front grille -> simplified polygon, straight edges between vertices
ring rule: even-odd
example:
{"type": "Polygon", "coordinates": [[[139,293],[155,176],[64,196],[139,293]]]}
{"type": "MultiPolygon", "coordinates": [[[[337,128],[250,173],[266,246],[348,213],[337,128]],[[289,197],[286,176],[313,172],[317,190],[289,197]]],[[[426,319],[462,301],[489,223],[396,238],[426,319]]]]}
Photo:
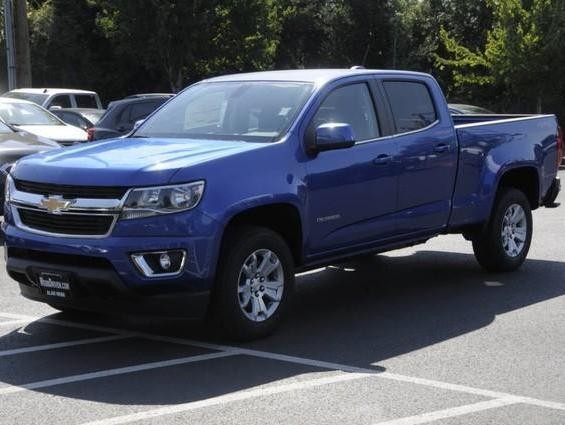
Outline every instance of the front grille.
{"type": "Polygon", "coordinates": [[[19,208],[18,212],[21,222],[28,228],[50,233],[68,235],[102,236],[108,234],[115,217],[102,215],[67,214],[57,215],[41,211],[37,211],[19,208]]]}
{"type": "Polygon", "coordinates": [[[21,180],[15,180],[14,182],[17,190],[19,191],[44,195],[61,195],[65,198],[69,199],[78,198],[103,199],[121,199],[129,189],[125,187],[88,186],[66,185],[39,183],[21,180]]]}

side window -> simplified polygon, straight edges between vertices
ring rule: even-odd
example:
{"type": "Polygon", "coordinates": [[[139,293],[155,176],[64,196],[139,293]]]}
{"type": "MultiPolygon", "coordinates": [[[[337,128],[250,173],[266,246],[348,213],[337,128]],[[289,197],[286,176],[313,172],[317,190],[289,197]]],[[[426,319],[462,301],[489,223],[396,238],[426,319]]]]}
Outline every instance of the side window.
{"type": "Polygon", "coordinates": [[[383,84],[390,104],[391,106],[397,133],[403,133],[417,130],[427,127],[436,121],[437,116],[429,90],[425,84],[416,82],[400,81],[385,81],[383,84]]]}
{"type": "Polygon", "coordinates": [[[145,102],[141,103],[138,103],[131,106],[129,122],[133,124],[137,121],[145,118],[151,113],[159,106],[160,102],[145,102]]]}
{"type": "Polygon", "coordinates": [[[69,96],[67,95],[57,95],[56,97],[55,95],[48,106],[49,107],[54,107],[52,106],[63,108],[70,108],[71,106],[71,101],[69,96]]]}
{"type": "Polygon", "coordinates": [[[77,106],[77,107],[84,108],[97,108],[98,106],[94,95],[86,94],[77,94],[79,95],[75,95],[75,99],[77,106]]]}
{"type": "Polygon", "coordinates": [[[366,83],[357,83],[338,88],[333,91],[329,95],[320,106],[310,125],[310,131],[314,132],[316,128],[322,124],[329,123],[345,123],[351,125],[356,139],[358,141],[370,140],[379,137],[379,132],[375,110],[369,89],[366,83]]]}

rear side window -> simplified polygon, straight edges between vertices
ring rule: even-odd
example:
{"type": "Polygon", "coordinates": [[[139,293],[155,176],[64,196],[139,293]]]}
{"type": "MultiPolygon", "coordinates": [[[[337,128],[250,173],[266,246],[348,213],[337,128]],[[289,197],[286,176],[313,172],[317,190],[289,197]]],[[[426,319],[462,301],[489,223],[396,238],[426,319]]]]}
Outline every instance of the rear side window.
{"type": "Polygon", "coordinates": [[[162,102],[147,102],[143,103],[140,103],[132,105],[130,113],[130,117],[129,122],[134,123],[139,120],[145,118],[157,108],[162,102]]]}
{"type": "Polygon", "coordinates": [[[427,127],[436,121],[437,117],[433,102],[427,86],[423,83],[402,81],[385,81],[383,84],[389,101],[391,106],[397,133],[403,133],[418,130],[427,127]]]}
{"type": "Polygon", "coordinates": [[[95,96],[93,95],[86,94],[82,94],[80,95],[75,95],[75,100],[77,104],[77,107],[84,108],[98,108],[98,107],[95,96]]]}
{"type": "Polygon", "coordinates": [[[71,98],[67,95],[56,95],[58,96],[54,96],[49,105],[49,107],[54,107],[52,106],[63,108],[70,108],[72,107],[70,99],[71,98]]]}
{"type": "Polygon", "coordinates": [[[349,124],[353,129],[356,140],[359,141],[374,139],[379,137],[379,133],[376,115],[370,92],[366,83],[357,83],[338,88],[331,92],[321,105],[315,115],[311,124],[310,131],[314,131],[319,126],[326,123],[342,123],[349,124]]]}

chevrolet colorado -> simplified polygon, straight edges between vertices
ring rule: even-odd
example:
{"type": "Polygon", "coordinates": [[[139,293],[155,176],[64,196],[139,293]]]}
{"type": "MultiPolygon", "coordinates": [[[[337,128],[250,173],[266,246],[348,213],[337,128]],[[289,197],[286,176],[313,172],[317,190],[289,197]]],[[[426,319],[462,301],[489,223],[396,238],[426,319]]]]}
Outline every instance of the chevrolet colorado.
{"type": "Polygon", "coordinates": [[[25,297],[59,308],[113,312],[129,311],[172,316],[202,316],[207,312],[230,337],[249,339],[266,336],[278,325],[292,295],[295,271],[321,266],[360,254],[380,252],[421,243],[440,234],[461,233],[471,242],[478,262],[489,271],[512,271],[525,261],[532,235],[532,210],[545,205],[560,188],[557,172],[563,142],[554,115],[498,117],[451,117],[441,89],[432,76],[415,72],[337,69],[278,71],[223,76],[196,83],[163,105],[127,137],[33,155],[17,162],[7,180],[5,221],[6,269],[25,297]]]}

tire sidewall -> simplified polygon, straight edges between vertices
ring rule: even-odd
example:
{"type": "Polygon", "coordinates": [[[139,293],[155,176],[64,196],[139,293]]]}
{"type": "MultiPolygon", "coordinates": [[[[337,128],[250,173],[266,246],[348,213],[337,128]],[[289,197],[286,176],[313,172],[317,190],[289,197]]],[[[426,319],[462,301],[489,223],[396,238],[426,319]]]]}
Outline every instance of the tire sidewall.
{"type": "Polygon", "coordinates": [[[229,237],[220,259],[220,270],[216,284],[216,306],[214,313],[221,322],[220,326],[228,331],[228,336],[238,339],[254,339],[263,337],[271,333],[278,325],[290,301],[294,287],[294,273],[293,260],[287,245],[279,235],[267,229],[257,228],[246,228],[245,230],[235,232],[229,237]],[[283,295],[276,311],[266,320],[259,322],[253,321],[246,316],[240,307],[238,289],[240,273],[245,260],[254,252],[261,249],[267,249],[276,254],[283,268],[284,282],[283,295]]]}
{"type": "Polygon", "coordinates": [[[500,260],[502,261],[505,269],[514,269],[520,266],[525,260],[530,248],[533,232],[533,223],[530,204],[527,198],[522,192],[515,189],[507,189],[498,200],[495,213],[490,229],[490,241],[495,247],[500,260]],[[515,257],[509,256],[504,249],[502,238],[502,230],[504,217],[507,210],[513,204],[520,205],[525,212],[527,225],[526,240],[523,248],[519,255],[515,257]]]}

